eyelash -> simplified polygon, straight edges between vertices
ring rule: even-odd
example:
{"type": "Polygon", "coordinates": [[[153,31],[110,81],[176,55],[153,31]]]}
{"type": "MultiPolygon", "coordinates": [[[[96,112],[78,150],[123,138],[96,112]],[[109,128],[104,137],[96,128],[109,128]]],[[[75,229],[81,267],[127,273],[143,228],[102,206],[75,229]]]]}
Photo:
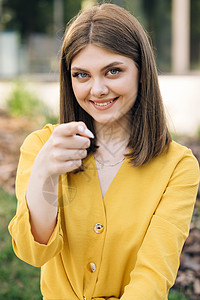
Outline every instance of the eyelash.
{"type": "Polygon", "coordinates": [[[107,73],[113,71],[113,70],[116,71],[118,72],[115,74],[110,74],[112,75],[116,75],[122,71],[120,68],[114,68],[110,69],[107,73]]]}
{"type": "MultiPolygon", "coordinates": [[[[85,79],[88,75],[87,73],[83,72],[76,72],[76,73],[72,75],[72,77],[81,79],[85,79]],[[85,77],[81,77],[81,74],[87,75],[85,77]]],[[[116,74],[111,74],[111,76],[114,76],[118,74],[122,71],[120,68],[112,68],[108,70],[106,74],[107,74],[112,71],[113,71],[113,70],[117,72],[116,74]]]]}
{"type": "MultiPolygon", "coordinates": [[[[81,74],[85,74],[87,77],[88,74],[84,72],[77,72],[71,76],[75,78],[77,77],[78,78],[81,74]]],[[[83,78],[87,78],[85,77],[80,77],[83,78]]]]}

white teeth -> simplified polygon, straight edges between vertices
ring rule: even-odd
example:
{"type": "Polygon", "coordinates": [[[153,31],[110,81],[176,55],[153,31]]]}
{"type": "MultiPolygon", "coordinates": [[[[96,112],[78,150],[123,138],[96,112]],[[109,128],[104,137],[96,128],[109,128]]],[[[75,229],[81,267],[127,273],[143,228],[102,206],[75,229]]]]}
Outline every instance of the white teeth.
{"type": "Polygon", "coordinates": [[[100,106],[105,106],[113,102],[114,100],[114,99],[108,102],[100,103],[98,103],[94,102],[95,105],[100,106]]]}

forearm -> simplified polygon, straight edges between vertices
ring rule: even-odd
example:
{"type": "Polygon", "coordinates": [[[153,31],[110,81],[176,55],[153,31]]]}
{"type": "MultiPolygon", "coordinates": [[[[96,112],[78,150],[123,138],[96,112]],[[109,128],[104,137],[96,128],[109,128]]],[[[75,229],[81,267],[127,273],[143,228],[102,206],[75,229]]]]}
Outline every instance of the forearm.
{"type": "Polygon", "coordinates": [[[62,124],[55,128],[52,134],[48,140],[43,146],[37,155],[34,161],[26,193],[26,197],[30,218],[31,230],[35,240],[40,243],[45,244],[47,243],[56,225],[58,209],[58,181],[59,175],[72,171],[80,167],[82,163],[82,159],[87,156],[87,149],[90,145],[89,137],[93,137],[93,135],[86,127],[84,123],[80,122],[72,122],[67,124],[62,124]]]}
{"type": "Polygon", "coordinates": [[[30,218],[31,230],[35,240],[40,243],[47,244],[48,241],[56,225],[57,216],[58,210],[58,175],[50,176],[46,178],[43,173],[41,166],[39,168],[39,161],[36,159],[35,163],[34,163],[30,178],[26,195],[27,205],[28,205],[30,218]]]}

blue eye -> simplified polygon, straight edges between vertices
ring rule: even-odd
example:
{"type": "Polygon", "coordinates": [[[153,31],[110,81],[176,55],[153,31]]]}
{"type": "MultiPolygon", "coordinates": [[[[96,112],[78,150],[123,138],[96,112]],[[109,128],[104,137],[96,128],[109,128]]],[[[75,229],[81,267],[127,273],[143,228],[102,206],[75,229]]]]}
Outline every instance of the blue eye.
{"type": "Polygon", "coordinates": [[[83,73],[79,73],[79,75],[81,78],[85,78],[87,75],[88,74],[81,72],[83,73]]]}
{"type": "Polygon", "coordinates": [[[117,75],[120,71],[121,73],[121,69],[117,68],[113,68],[109,70],[109,73],[112,75],[117,75]]]}
{"type": "Polygon", "coordinates": [[[88,76],[87,73],[82,72],[78,72],[74,74],[71,76],[76,77],[82,79],[86,78],[88,76]]]}

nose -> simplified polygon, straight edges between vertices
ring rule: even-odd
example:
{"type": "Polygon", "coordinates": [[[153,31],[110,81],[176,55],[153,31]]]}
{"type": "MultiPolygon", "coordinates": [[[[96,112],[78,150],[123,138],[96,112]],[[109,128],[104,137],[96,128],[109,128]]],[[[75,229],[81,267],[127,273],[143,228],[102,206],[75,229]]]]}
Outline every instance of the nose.
{"type": "Polygon", "coordinates": [[[100,97],[108,94],[109,90],[107,86],[104,81],[104,80],[97,78],[99,79],[94,79],[92,83],[90,92],[91,96],[98,97],[100,97]]]}

